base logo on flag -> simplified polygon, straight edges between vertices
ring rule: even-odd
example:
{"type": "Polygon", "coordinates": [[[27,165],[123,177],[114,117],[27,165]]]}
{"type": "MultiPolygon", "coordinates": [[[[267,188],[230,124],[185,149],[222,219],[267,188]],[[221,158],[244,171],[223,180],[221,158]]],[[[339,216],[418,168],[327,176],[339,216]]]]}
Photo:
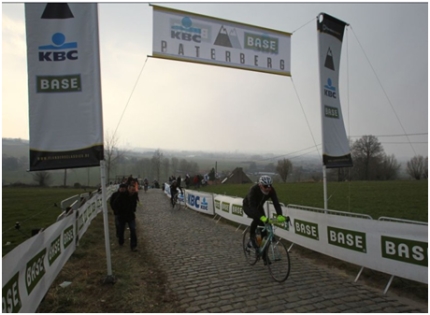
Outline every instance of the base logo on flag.
{"type": "Polygon", "coordinates": [[[25,3],[28,69],[30,141],[30,171],[98,166],[103,158],[103,134],[101,96],[98,25],[97,4],[85,3],[25,3]]]}

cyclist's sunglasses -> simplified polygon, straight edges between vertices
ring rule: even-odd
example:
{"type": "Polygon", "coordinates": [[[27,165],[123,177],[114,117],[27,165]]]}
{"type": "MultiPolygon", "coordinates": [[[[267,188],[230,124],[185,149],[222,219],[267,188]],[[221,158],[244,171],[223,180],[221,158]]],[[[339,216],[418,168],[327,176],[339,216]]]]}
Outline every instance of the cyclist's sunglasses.
{"type": "Polygon", "coordinates": [[[270,188],[271,188],[271,185],[263,185],[263,186],[265,189],[270,188]]]}

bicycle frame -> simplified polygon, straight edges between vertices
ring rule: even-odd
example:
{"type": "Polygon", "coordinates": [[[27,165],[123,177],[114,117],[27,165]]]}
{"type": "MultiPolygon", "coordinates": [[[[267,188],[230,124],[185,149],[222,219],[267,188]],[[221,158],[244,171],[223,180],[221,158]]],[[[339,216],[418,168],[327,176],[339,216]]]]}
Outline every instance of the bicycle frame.
{"type": "MultiPolygon", "coordinates": [[[[266,222],[264,226],[257,226],[257,229],[261,230],[261,232],[267,231],[268,233],[268,234],[264,243],[262,247],[261,245],[258,250],[259,255],[260,255],[265,252],[264,251],[270,242],[271,241],[273,240],[274,232],[274,228],[272,224],[276,221],[272,219],[269,219],[268,222],[266,222]]],[[[263,242],[263,238],[261,241],[263,242]]]]}

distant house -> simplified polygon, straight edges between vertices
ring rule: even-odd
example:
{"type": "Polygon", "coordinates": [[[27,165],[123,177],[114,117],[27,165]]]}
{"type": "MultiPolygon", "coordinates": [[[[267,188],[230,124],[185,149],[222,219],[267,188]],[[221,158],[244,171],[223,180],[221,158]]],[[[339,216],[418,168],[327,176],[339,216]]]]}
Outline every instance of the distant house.
{"type": "Polygon", "coordinates": [[[238,184],[253,183],[251,179],[244,173],[242,168],[238,167],[239,168],[234,169],[227,177],[223,179],[221,183],[224,184],[224,183],[233,184],[238,184]]]}

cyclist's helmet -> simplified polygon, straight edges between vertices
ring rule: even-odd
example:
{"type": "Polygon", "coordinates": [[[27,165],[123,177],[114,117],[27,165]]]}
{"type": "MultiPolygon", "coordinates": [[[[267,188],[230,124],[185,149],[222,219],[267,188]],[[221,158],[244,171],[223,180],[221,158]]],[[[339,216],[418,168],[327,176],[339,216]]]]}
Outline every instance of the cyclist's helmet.
{"type": "Polygon", "coordinates": [[[258,182],[259,184],[267,186],[271,186],[272,185],[272,181],[271,177],[267,175],[262,175],[264,176],[261,176],[258,182]]]}

